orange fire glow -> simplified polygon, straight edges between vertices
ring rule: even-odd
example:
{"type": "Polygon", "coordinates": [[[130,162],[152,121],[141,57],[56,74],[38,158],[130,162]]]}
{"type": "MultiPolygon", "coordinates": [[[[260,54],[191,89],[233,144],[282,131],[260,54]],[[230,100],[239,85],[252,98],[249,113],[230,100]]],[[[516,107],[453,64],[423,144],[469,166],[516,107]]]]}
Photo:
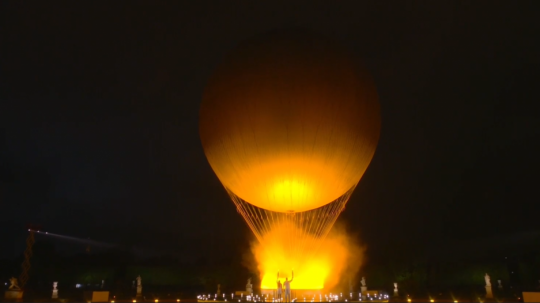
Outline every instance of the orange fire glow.
{"type": "Polygon", "coordinates": [[[349,277],[356,274],[363,260],[364,248],[354,243],[353,239],[346,234],[344,228],[340,226],[335,226],[326,239],[319,239],[311,235],[301,234],[301,230],[286,222],[279,225],[275,225],[273,229],[267,232],[264,236],[262,243],[252,243],[252,251],[257,263],[257,268],[261,275],[261,289],[277,289],[277,273],[279,272],[282,284],[286,277],[290,280],[292,276],[291,271],[294,270],[294,279],[291,284],[291,288],[307,290],[320,289],[330,289],[339,283],[340,279],[349,277]]]}

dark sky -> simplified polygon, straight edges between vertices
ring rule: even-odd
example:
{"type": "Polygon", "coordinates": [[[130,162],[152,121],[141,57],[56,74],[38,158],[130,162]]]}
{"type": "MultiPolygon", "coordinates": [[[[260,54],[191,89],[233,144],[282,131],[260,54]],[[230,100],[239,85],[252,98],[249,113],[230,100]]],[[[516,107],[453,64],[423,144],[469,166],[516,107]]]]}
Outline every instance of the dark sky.
{"type": "Polygon", "coordinates": [[[205,82],[224,54],[239,42],[259,33],[282,27],[302,26],[341,40],[365,60],[377,83],[382,109],[382,133],[376,155],[340,218],[368,247],[370,257],[386,251],[415,253],[434,243],[540,229],[538,221],[538,183],[540,124],[536,109],[540,95],[538,87],[540,60],[538,11],[532,1],[439,1],[351,1],[254,1],[196,1],[107,3],[71,2],[67,3],[4,1],[0,4],[0,217],[1,257],[13,256],[24,251],[25,224],[38,223],[51,232],[121,244],[175,251],[191,256],[208,254],[212,245],[225,246],[231,253],[248,243],[250,232],[206,161],[198,135],[198,111],[205,82]]]}

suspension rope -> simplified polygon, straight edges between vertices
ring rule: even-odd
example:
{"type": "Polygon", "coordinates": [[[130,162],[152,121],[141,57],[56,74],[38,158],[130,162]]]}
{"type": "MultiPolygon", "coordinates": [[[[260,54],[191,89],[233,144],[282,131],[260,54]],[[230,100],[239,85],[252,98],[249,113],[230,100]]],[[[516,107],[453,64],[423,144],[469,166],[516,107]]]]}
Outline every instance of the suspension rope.
{"type": "Polygon", "coordinates": [[[266,241],[283,241],[285,253],[291,256],[298,256],[307,257],[319,249],[317,243],[313,243],[310,239],[324,239],[330,231],[333,225],[336,221],[340,213],[344,210],[345,206],[356,186],[355,185],[339,198],[328,204],[316,209],[304,212],[292,213],[276,212],[260,208],[249,203],[237,196],[231,191],[227,189],[229,195],[236,206],[238,211],[253,232],[259,242],[264,245],[266,241]],[[273,228],[277,228],[279,234],[272,234],[273,228]]]}

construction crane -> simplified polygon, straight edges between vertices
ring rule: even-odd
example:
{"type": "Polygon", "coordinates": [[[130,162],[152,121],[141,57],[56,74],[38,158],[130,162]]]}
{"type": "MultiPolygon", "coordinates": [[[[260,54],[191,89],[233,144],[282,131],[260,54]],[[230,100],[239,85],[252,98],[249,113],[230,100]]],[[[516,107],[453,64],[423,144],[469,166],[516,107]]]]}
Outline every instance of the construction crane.
{"type": "Polygon", "coordinates": [[[29,272],[31,265],[30,260],[32,256],[32,251],[33,245],[35,241],[35,231],[39,231],[40,227],[35,225],[28,225],[28,231],[29,233],[26,242],[26,248],[24,254],[24,260],[22,264],[22,272],[19,278],[19,285],[22,290],[25,286],[29,278],[29,272]]]}

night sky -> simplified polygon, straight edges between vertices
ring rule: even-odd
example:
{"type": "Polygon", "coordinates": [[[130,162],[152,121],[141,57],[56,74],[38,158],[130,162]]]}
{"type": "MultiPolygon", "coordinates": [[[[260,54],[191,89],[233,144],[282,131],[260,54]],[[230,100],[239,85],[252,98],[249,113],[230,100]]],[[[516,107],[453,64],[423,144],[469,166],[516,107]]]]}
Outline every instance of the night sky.
{"type": "Polygon", "coordinates": [[[199,107],[205,83],[223,56],[246,38],[278,28],[297,27],[312,29],[341,40],[365,61],[377,84],[382,111],[382,132],[376,155],[340,218],[368,248],[367,255],[416,254],[433,245],[448,245],[454,241],[539,230],[538,182],[540,123],[536,109],[540,96],[538,85],[540,65],[539,20],[533,1],[393,1],[318,2],[314,1],[178,1],[165,3],[157,1],[119,3],[2,1],[0,5],[0,177],[0,257],[13,257],[23,252],[27,223],[42,224],[43,230],[71,236],[178,253],[188,259],[213,253],[211,248],[226,247],[219,254],[238,254],[254,238],[207,162],[199,139],[198,124],[199,107]]]}

